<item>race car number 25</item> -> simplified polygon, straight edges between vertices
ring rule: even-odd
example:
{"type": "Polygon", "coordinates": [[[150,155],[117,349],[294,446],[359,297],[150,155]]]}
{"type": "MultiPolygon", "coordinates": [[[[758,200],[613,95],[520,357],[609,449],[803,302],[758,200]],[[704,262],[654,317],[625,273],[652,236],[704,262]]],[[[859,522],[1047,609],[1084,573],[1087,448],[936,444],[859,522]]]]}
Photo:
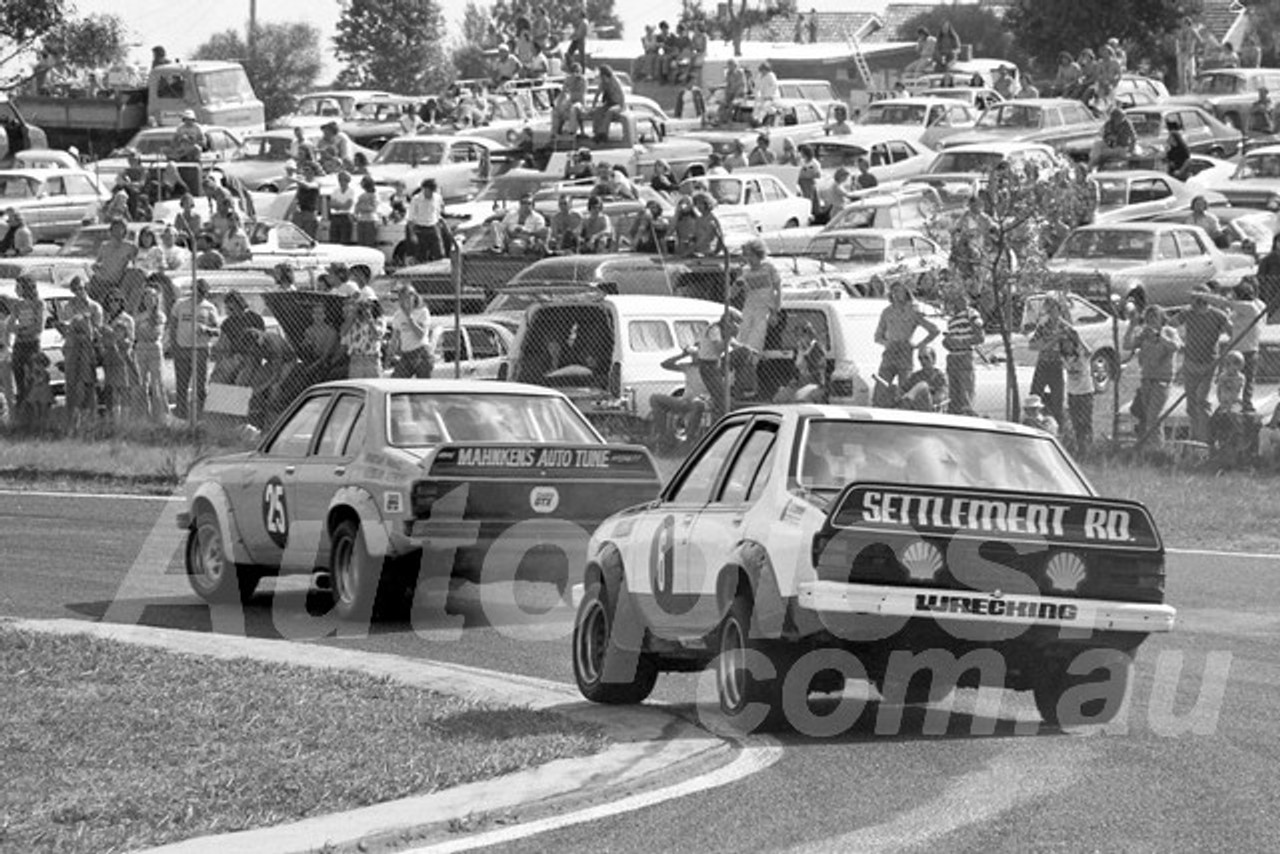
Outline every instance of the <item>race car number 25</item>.
{"type": "Polygon", "coordinates": [[[284,484],[277,478],[271,478],[266,484],[263,495],[263,516],[266,533],[277,546],[284,548],[287,544],[289,524],[287,502],[284,484]]]}

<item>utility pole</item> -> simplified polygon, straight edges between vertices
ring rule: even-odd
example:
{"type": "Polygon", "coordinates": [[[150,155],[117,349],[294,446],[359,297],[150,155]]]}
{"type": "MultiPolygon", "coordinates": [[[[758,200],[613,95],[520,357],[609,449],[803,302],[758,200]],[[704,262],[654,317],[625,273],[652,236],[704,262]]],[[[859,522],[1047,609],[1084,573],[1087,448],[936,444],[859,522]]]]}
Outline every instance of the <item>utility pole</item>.
{"type": "Polygon", "coordinates": [[[251,65],[254,61],[256,56],[257,0],[249,0],[249,15],[247,37],[246,41],[248,52],[248,58],[251,65]]]}

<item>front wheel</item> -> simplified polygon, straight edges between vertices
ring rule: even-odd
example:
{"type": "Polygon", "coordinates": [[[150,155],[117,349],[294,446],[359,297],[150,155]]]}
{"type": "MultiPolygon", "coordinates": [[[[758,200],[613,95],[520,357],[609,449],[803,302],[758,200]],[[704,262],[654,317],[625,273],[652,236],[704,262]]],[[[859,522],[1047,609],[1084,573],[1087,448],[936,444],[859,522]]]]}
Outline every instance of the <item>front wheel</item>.
{"type": "Polygon", "coordinates": [[[188,534],[185,556],[185,562],[188,580],[194,592],[207,602],[218,604],[246,602],[253,596],[262,575],[250,567],[234,564],[232,555],[227,551],[216,514],[210,510],[203,509],[197,512],[195,525],[188,534]]]}
{"type": "Polygon", "coordinates": [[[642,652],[630,653],[618,647],[615,635],[616,598],[599,581],[589,586],[577,613],[572,642],[575,680],[582,695],[591,702],[615,705],[629,705],[643,702],[653,690],[658,672],[652,657],[642,652]],[[629,654],[635,657],[630,681],[606,681],[607,676],[620,657],[624,667],[629,654]]]}

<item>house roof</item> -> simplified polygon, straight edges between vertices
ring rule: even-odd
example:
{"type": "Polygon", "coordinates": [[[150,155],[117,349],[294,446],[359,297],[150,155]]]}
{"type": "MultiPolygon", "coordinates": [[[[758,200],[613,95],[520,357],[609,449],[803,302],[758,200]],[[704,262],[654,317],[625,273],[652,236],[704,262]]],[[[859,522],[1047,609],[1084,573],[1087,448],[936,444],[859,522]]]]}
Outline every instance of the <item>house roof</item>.
{"type": "MultiPolygon", "coordinates": [[[[796,35],[798,24],[803,38],[802,43],[809,43],[809,13],[802,13],[791,16],[778,16],[763,24],[747,28],[744,40],[767,42],[797,42],[796,35]]],[[[817,43],[847,43],[847,34],[853,33],[873,18],[882,17],[870,12],[817,12],[817,43]]],[[[887,41],[882,30],[863,39],[864,42],[887,41]]]]}
{"type": "Polygon", "coordinates": [[[1241,11],[1240,4],[1235,0],[1202,0],[1202,8],[1198,16],[1199,22],[1220,41],[1235,22],[1241,11]]]}

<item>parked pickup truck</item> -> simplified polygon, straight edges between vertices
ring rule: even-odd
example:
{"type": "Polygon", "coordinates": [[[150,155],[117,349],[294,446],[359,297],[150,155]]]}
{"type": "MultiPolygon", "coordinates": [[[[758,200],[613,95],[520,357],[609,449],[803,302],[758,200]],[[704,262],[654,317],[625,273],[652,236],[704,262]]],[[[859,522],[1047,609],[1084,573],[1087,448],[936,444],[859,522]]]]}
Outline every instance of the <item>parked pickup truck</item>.
{"type": "Polygon", "coordinates": [[[78,147],[83,154],[103,156],[122,145],[147,125],[178,126],[186,110],[193,112],[199,123],[224,126],[238,131],[265,131],[264,109],[240,63],[216,61],[173,62],[150,69],[146,87],[100,89],[95,91],[63,87],[36,94],[15,95],[14,100],[28,121],[43,128],[53,148],[78,147]]]}

